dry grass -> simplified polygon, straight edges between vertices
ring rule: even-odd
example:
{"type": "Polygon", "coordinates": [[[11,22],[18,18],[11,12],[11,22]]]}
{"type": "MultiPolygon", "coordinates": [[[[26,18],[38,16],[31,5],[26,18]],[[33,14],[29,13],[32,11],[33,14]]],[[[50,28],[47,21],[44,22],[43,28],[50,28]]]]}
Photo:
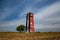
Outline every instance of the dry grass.
{"type": "Polygon", "coordinates": [[[25,33],[13,32],[0,32],[0,40],[60,40],[60,32],[46,32],[34,33],[25,33]]]}

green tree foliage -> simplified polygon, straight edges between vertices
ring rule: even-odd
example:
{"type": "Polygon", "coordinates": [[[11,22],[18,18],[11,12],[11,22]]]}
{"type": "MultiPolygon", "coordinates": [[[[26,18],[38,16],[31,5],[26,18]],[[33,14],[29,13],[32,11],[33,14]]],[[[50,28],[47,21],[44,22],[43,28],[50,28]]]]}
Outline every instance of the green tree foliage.
{"type": "Polygon", "coordinates": [[[17,26],[16,30],[20,32],[23,32],[25,30],[25,26],[24,25],[21,25],[17,26]]]}

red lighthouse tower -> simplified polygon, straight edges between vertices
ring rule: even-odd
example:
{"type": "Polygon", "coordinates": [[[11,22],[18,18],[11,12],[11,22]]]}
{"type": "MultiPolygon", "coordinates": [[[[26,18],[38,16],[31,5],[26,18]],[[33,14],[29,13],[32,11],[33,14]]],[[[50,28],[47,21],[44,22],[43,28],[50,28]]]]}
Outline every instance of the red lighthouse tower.
{"type": "Polygon", "coordinates": [[[34,32],[34,18],[33,13],[29,12],[26,17],[26,31],[29,32],[34,32]]]}

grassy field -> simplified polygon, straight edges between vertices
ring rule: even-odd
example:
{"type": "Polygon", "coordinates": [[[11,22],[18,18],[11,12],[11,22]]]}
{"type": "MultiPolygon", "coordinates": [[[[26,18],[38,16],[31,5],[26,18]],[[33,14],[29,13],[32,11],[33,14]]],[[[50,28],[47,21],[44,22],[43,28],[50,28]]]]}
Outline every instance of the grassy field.
{"type": "Polygon", "coordinates": [[[0,32],[0,40],[60,40],[60,32],[41,32],[39,33],[40,32],[36,33],[38,32],[34,33],[25,33],[13,32],[0,32]]]}

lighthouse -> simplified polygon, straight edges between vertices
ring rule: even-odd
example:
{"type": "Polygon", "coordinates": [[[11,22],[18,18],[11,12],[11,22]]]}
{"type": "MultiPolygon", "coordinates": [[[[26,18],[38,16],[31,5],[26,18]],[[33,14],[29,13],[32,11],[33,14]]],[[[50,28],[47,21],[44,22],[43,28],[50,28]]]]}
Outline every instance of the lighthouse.
{"type": "Polygon", "coordinates": [[[26,15],[26,32],[34,32],[34,14],[30,12],[26,15]]]}

